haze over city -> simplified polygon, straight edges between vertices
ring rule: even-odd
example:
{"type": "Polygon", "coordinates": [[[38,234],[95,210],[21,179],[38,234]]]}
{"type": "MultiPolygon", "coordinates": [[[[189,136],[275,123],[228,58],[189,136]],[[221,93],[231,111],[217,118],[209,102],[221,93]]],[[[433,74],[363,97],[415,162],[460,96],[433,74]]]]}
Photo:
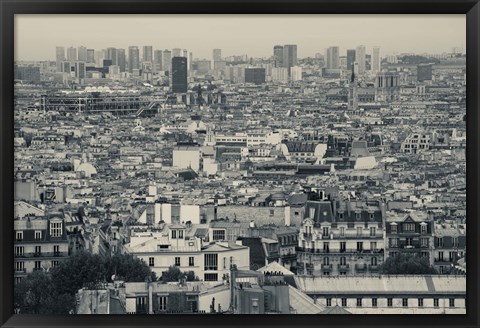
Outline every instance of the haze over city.
{"type": "Polygon", "coordinates": [[[108,47],[125,48],[134,45],[138,46],[151,45],[157,49],[178,48],[188,49],[197,58],[210,58],[212,48],[221,48],[225,56],[245,54],[252,57],[271,57],[273,44],[298,44],[298,58],[312,57],[317,53],[323,53],[326,48],[334,45],[339,46],[341,55],[348,49],[364,43],[368,50],[375,46],[381,47],[383,55],[395,53],[438,53],[449,52],[453,46],[465,49],[466,31],[466,22],[465,15],[297,15],[257,15],[253,16],[231,15],[216,16],[212,15],[25,15],[17,15],[15,23],[15,60],[55,60],[55,46],[76,46],[83,45],[90,48],[103,49],[108,47]]]}

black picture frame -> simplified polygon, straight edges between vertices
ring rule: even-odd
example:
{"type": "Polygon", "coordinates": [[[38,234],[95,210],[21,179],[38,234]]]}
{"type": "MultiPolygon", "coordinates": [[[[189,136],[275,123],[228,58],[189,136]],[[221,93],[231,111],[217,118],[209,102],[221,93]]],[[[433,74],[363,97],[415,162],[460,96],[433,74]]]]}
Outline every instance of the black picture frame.
{"type": "Polygon", "coordinates": [[[62,0],[0,0],[1,6],[1,99],[0,186],[1,230],[0,252],[1,256],[0,287],[1,294],[0,323],[3,327],[118,327],[226,326],[238,327],[243,326],[255,327],[274,326],[323,326],[328,327],[357,326],[382,326],[399,327],[410,326],[475,327],[480,325],[479,312],[480,290],[478,281],[480,277],[478,255],[480,249],[479,240],[480,234],[478,220],[480,211],[479,178],[480,151],[479,144],[480,110],[479,85],[480,72],[479,61],[480,39],[480,5],[477,0],[327,0],[252,0],[239,2],[232,0],[123,0],[119,1],[101,0],[66,1],[62,0]],[[364,14],[466,14],[467,23],[467,219],[469,230],[467,236],[467,260],[469,264],[467,275],[467,315],[349,315],[321,316],[313,315],[251,316],[247,315],[219,316],[170,315],[166,316],[130,315],[50,316],[14,315],[13,310],[13,146],[13,116],[14,14],[149,14],[153,13],[176,14],[364,14]]]}

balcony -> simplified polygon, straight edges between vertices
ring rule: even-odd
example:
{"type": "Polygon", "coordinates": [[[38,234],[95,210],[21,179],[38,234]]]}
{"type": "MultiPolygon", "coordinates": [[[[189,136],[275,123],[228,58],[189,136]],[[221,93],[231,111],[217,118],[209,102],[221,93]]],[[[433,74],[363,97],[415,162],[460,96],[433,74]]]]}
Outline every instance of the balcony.
{"type": "Polygon", "coordinates": [[[364,272],[362,271],[366,271],[367,267],[366,264],[355,264],[355,270],[360,272],[360,271],[364,272]]]}
{"type": "Polygon", "coordinates": [[[332,269],[332,265],[330,264],[322,264],[322,271],[331,271],[332,269]]]}
{"type": "Polygon", "coordinates": [[[341,271],[345,271],[349,270],[349,264],[338,264],[338,270],[341,271]]]}
{"type": "Polygon", "coordinates": [[[15,271],[17,273],[26,273],[26,269],[24,268],[16,268],[15,271]]]}
{"type": "Polygon", "coordinates": [[[28,253],[21,253],[15,254],[15,257],[20,258],[36,258],[41,257],[39,258],[59,257],[64,257],[68,256],[68,252],[32,252],[28,253]]]}
{"type": "Polygon", "coordinates": [[[378,272],[379,270],[379,266],[377,265],[369,265],[369,270],[372,272],[378,272]]]}

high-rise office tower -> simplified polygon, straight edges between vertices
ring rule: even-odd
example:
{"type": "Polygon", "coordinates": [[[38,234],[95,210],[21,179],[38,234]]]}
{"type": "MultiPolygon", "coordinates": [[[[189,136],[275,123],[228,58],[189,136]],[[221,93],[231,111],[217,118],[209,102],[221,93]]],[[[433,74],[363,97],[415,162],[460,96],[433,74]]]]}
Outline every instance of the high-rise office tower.
{"type": "Polygon", "coordinates": [[[291,72],[291,81],[301,81],[302,79],[302,67],[300,66],[294,66],[290,68],[291,72]]]}
{"type": "Polygon", "coordinates": [[[110,47],[106,49],[106,53],[105,58],[106,60],[110,60],[112,61],[112,65],[117,65],[118,59],[117,49],[112,47],[110,47]]]}
{"type": "Polygon", "coordinates": [[[172,79],[171,78],[172,91],[175,93],[186,93],[188,88],[187,79],[188,72],[187,65],[187,57],[173,57],[172,60],[172,75],[171,73],[172,79]]]}
{"type": "Polygon", "coordinates": [[[87,49],[87,63],[95,63],[95,50],[93,49],[87,49]]]}
{"type": "Polygon", "coordinates": [[[371,68],[372,66],[372,71],[376,73],[380,71],[381,69],[380,50],[380,48],[378,47],[374,47],[373,50],[372,59],[372,63],[371,68]]]}
{"type": "Polygon", "coordinates": [[[244,74],[245,78],[245,83],[261,84],[265,83],[266,73],[266,72],[265,68],[245,68],[244,74]]]}
{"type": "Polygon", "coordinates": [[[327,50],[327,68],[330,69],[338,69],[339,67],[339,47],[335,46],[333,47],[329,47],[327,50]]]}
{"type": "Polygon", "coordinates": [[[161,50],[155,50],[154,52],[153,67],[155,72],[158,72],[162,70],[163,51],[161,50]]]}
{"type": "Polygon", "coordinates": [[[176,48],[172,49],[172,58],[175,57],[181,57],[182,55],[182,50],[179,48],[176,48]]]}
{"type": "Polygon", "coordinates": [[[283,67],[283,59],[284,47],[280,45],[275,45],[273,49],[274,53],[274,67],[283,67]]]}
{"type": "Polygon", "coordinates": [[[77,61],[74,66],[75,72],[75,77],[80,79],[84,79],[86,75],[86,67],[85,62],[81,61],[77,61]]]}
{"type": "Polygon", "coordinates": [[[64,60],[65,62],[65,48],[63,47],[58,47],[57,45],[56,50],[56,64],[57,72],[61,72],[62,70],[62,64],[64,60]]]}
{"type": "Polygon", "coordinates": [[[353,68],[353,66],[356,60],[356,53],[354,49],[347,49],[347,65],[346,63],[347,70],[352,70],[353,68]]]}
{"type": "Polygon", "coordinates": [[[151,46],[144,46],[143,49],[143,62],[153,62],[153,47],[151,46]]]}
{"type": "Polygon", "coordinates": [[[213,49],[212,57],[214,62],[216,61],[220,61],[222,60],[221,49],[213,49]]]}
{"type": "Polygon", "coordinates": [[[164,50],[163,53],[163,57],[162,66],[164,71],[166,71],[171,72],[172,56],[172,52],[169,50],[164,50]]]}
{"type": "Polygon", "coordinates": [[[84,46],[79,46],[78,49],[78,61],[86,62],[87,60],[87,48],[84,46]]]}
{"type": "Polygon", "coordinates": [[[73,47],[69,47],[67,50],[67,61],[73,62],[77,61],[77,49],[73,47]]]}
{"type": "Polygon", "coordinates": [[[140,61],[139,48],[136,46],[130,46],[128,49],[128,71],[131,73],[135,70],[140,68],[140,61]]]}
{"type": "Polygon", "coordinates": [[[284,45],[283,50],[283,67],[287,67],[288,71],[290,77],[290,68],[297,65],[297,45],[284,45]]]}
{"type": "Polygon", "coordinates": [[[191,52],[189,52],[188,63],[188,67],[190,72],[192,72],[193,57],[193,53],[191,52]]]}
{"type": "Polygon", "coordinates": [[[183,52],[182,57],[188,58],[188,51],[185,49],[183,49],[182,52],[183,52]]]}
{"type": "Polygon", "coordinates": [[[356,60],[355,60],[358,64],[358,73],[360,74],[364,74],[366,70],[366,49],[364,45],[361,45],[356,48],[356,60]]]}
{"type": "Polygon", "coordinates": [[[115,65],[119,66],[119,68],[120,72],[125,72],[126,70],[126,56],[125,49],[116,49],[117,61],[115,65]]]}

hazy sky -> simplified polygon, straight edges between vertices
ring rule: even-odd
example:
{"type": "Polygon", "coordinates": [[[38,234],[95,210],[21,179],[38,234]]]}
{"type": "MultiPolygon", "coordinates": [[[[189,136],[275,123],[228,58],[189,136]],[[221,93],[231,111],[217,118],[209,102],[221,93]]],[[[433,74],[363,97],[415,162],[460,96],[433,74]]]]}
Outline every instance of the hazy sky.
{"type": "Polygon", "coordinates": [[[192,51],[194,57],[211,59],[213,47],[222,49],[222,56],[246,54],[253,57],[267,57],[272,55],[274,44],[298,44],[298,58],[313,56],[318,52],[323,53],[328,46],[340,46],[340,56],[345,56],[346,50],[364,44],[370,54],[373,46],[381,46],[381,55],[393,53],[410,52],[421,53],[425,52],[436,53],[449,52],[454,47],[466,47],[466,22],[465,15],[24,15],[16,15],[15,24],[15,59],[20,60],[55,60],[55,46],[76,47],[81,45],[98,50],[109,47],[124,48],[133,45],[139,46],[152,45],[154,49],[165,49],[180,48],[192,51]]]}

